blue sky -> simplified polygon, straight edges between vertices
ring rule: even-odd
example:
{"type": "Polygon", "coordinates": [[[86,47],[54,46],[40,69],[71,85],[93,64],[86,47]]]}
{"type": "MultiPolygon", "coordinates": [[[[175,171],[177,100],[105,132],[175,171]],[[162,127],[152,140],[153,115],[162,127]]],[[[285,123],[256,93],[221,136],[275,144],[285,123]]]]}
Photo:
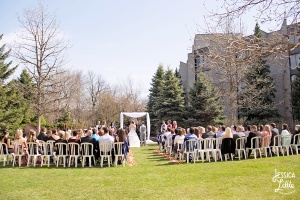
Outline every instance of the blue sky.
{"type": "MultiPolygon", "coordinates": [[[[89,69],[101,75],[105,80],[112,85],[118,83],[119,80],[125,79],[130,75],[134,79],[136,84],[143,85],[144,90],[142,96],[147,96],[150,85],[151,79],[160,63],[169,66],[173,69],[178,68],[180,61],[186,62],[187,55],[191,50],[194,34],[198,32],[196,22],[204,27],[204,20],[203,16],[208,10],[215,9],[222,4],[222,1],[217,1],[213,0],[207,1],[192,1],[188,0],[184,1],[173,0],[133,1],[129,0],[125,1],[75,0],[44,0],[45,4],[48,5],[49,12],[56,12],[57,18],[60,22],[60,27],[65,35],[69,38],[72,48],[68,50],[68,57],[69,61],[66,67],[78,70],[82,70],[85,74],[89,69]]],[[[17,14],[22,15],[23,8],[32,7],[37,6],[37,0],[16,0],[10,1],[0,0],[1,15],[0,20],[1,27],[0,32],[4,34],[2,42],[10,43],[20,29],[17,14]]],[[[252,33],[255,25],[255,20],[250,14],[242,19],[248,27],[247,32],[252,33]]],[[[18,77],[22,68],[21,65],[14,75],[18,77]]]]}

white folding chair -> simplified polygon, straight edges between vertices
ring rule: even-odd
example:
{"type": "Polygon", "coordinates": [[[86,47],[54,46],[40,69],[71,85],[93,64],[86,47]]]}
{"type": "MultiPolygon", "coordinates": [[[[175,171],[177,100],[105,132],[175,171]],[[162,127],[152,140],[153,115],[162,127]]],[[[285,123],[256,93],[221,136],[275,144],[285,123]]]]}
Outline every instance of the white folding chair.
{"type": "Polygon", "coordinates": [[[298,154],[298,147],[300,147],[300,134],[296,134],[295,136],[294,134],[293,143],[291,146],[295,148],[297,156],[298,154]],[[296,139],[297,136],[297,141],[296,139]]]}
{"type": "MultiPolygon", "coordinates": [[[[184,140],[184,138],[180,138],[182,139],[178,139],[177,142],[178,146],[177,151],[177,155],[179,155],[179,160],[181,160],[181,152],[184,146],[183,144],[184,140]]],[[[175,159],[177,159],[176,157],[175,159]]]]}
{"type": "Polygon", "coordinates": [[[251,147],[249,148],[247,148],[247,155],[249,151],[249,150],[253,150],[251,151],[254,153],[254,157],[256,160],[256,152],[259,151],[260,157],[261,158],[262,158],[261,153],[261,149],[260,145],[261,141],[261,137],[259,136],[260,137],[255,137],[251,138],[251,147]]]}
{"type": "Polygon", "coordinates": [[[273,150],[277,155],[279,158],[279,149],[280,149],[282,154],[285,155],[283,154],[282,143],[282,136],[280,135],[276,135],[275,137],[274,135],[273,142],[274,140],[273,146],[271,146],[273,150]],[[277,142],[277,146],[276,144],[277,142]]]}
{"type": "Polygon", "coordinates": [[[9,158],[10,154],[11,156],[13,155],[8,152],[7,144],[5,143],[0,142],[0,161],[2,156],[3,156],[3,166],[5,166],[6,158],[7,156],[7,164],[9,164],[9,158]]]}
{"type": "Polygon", "coordinates": [[[110,168],[110,164],[112,159],[112,149],[113,147],[111,143],[100,143],[99,146],[100,152],[101,162],[100,164],[102,168],[103,166],[103,162],[106,157],[108,161],[108,165],[110,168]]]}
{"type": "Polygon", "coordinates": [[[14,142],[13,144],[14,148],[14,153],[12,154],[13,156],[13,162],[12,166],[14,167],[14,165],[16,162],[16,157],[18,157],[19,163],[19,168],[21,165],[22,156],[25,156],[24,147],[23,143],[14,142]]]}
{"type": "Polygon", "coordinates": [[[172,136],[170,135],[167,139],[168,143],[167,147],[167,151],[171,156],[172,152],[172,136]]]}
{"type": "Polygon", "coordinates": [[[78,157],[81,157],[80,152],[80,145],[77,143],[68,143],[69,151],[69,167],[70,167],[72,159],[72,157],[74,161],[75,159],[75,167],[77,167],[78,157]]]}
{"type": "Polygon", "coordinates": [[[261,147],[263,150],[265,157],[267,157],[267,151],[268,153],[267,149],[269,149],[270,155],[272,157],[271,149],[270,145],[271,137],[273,136],[269,135],[271,136],[266,136],[262,138],[262,143],[261,141],[262,146],[261,147]]]}
{"type": "Polygon", "coordinates": [[[82,156],[82,167],[86,166],[85,165],[85,159],[88,158],[89,158],[89,167],[91,167],[91,160],[93,157],[95,167],[96,165],[95,157],[94,155],[93,148],[93,144],[89,143],[83,143],[81,144],[82,156]]]}
{"type": "Polygon", "coordinates": [[[216,163],[217,160],[217,151],[219,154],[219,156],[222,162],[221,146],[222,142],[222,138],[213,138],[215,139],[211,139],[211,149],[212,149],[211,151],[213,156],[215,160],[216,163]]]}
{"type": "Polygon", "coordinates": [[[245,146],[246,140],[248,138],[244,137],[240,137],[242,138],[237,138],[236,143],[236,148],[235,150],[238,155],[240,161],[241,154],[241,151],[245,153],[244,154],[245,159],[247,159],[245,146]]]}
{"type": "Polygon", "coordinates": [[[203,163],[204,161],[204,151],[203,149],[204,145],[204,141],[201,137],[201,139],[198,139],[196,145],[195,151],[195,155],[197,155],[197,162],[199,158],[199,154],[200,155],[203,163]]]}
{"type": "Polygon", "coordinates": [[[123,145],[124,147],[124,142],[118,142],[114,143],[114,145],[115,149],[114,147],[115,152],[114,150],[115,158],[115,165],[117,168],[118,157],[122,157],[123,168],[124,166],[125,168],[125,164],[126,160],[124,158],[124,152],[123,145]]]}
{"type": "Polygon", "coordinates": [[[56,166],[57,168],[61,157],[62,160],[63,159],[64,168],[66,166],[66,162],[68,155],[68,147],[67,149],[68,145],[65,143],[56,143],[55,145],[58,152],[58,155],[56,152],[56,166]]]}
{"type": "MultiPolygon", "coordinates": [[[[44,159],[47,158],[48,162],[48,168],[50,165],[51,156],[53,156],[53,147],[52,145],[54,144],[50,143],[42,142],[44,143],[41,143],[43,151],[43,154],[41,156],[41,168],[43,165],[44,159]]],[[[54,161],[55,164],[55,159],[53,159],[54,161]]]]}
{"type": "Polygon", "coordinates": [[[293,153],[291,145],[291,140],[292,136],[289,134],[290,135],[285,135],[282,140],[282,147],[283,157],[284,155],[284,149],[286,150],[287,154],[288,157],[289,155],[289,149],[291,150],[292,156],[293,154],[293,153]]]}
{"type": "Polygon", "coordinates": [[[188,164],[189,162],[189,156],[191,155],[194,162],[195,164],[195,151],[197,140],[188,140],[185,142],[184,149],[182,158],[183,160],[184,154],[186,154],[186,158],[188,164]]]}
{"type": "Polygon", "coordinates": [[[34,168],[36,165],[37,157],[42,155],[38,152],[38,144],[35,142],[29,142],[27,143],[28,151],[28,156],[27,167],[29,166],[31,159],[33,156],[34,168]]]}

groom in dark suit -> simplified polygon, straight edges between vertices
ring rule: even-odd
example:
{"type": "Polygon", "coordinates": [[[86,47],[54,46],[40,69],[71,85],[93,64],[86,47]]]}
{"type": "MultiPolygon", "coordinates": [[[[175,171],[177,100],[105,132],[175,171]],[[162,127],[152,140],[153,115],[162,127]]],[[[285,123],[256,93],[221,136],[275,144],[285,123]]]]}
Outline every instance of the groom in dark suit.
{"type": "Polygon", "coordinates": [[[140,138],[140,127],[138,123],[138,121],[136,121],[136,132],[139,138],[140,138]]]}

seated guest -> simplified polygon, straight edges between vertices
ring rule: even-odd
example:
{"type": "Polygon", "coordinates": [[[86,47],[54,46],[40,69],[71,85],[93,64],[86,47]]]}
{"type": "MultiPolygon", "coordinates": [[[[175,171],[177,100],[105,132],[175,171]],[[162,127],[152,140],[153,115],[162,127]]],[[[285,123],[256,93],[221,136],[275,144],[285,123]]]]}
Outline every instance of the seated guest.
{"type": "MultiPolygon", "coordinates": [[[[56,141],[54,145],[54,150],[56,151],[56,155],[59,155],[59,150],[56,145],[58,143],[63,143],[67,144],[67,141],[65,136],[67,132],[61,131],[59,131],[58,134],[58,136],[61,138],[57,140],[56,141]]],[[[66,154],[66,150],[64,146],[63,148],[63,150],[64,154],[63,152],[64,156],[66,154]]]]}
{"type": "MultiPolygon", "coordinates": [[[[293,135],[292,136],[291,144],[293,144],[294,142],[294,137],[295,135],[300,134],[300,125],[296,125],[295,127],[295,131],[293,135]]],[[[298,137],[296,135],[295,141],[295,144],[297,144],[298,139],[299,135],[298,137]]]]}
{"type": "Polygon", "coordinates": [[[100,137],[104,135],[104,132],[102,128],[98,131],[99,137],[100,137]]]}
{"type": "Polygon", "coordinates": [[[200,130],[198,128],[194,128],[194,133],[198,139],[201,138],[200,134],[200,130]]]}
{"type": "Polygon", "coordinates": [[[12,149],[14,148],[10,143],[9,132],[7,130],[3,130],[4,137],[2,138],[1,142],[6,144],[8,149],[8,152],[6,152],[6,147],[5,149],[3,144],[4,154],[9,154],[13,153],[14,150],[12,149]]]}
{"type": "Polygon", "coordinates": [[[37,138],[38,140],[42,140],[46,142],[48,139],[47,135],[47,131],[45,127],[42,127],[41,129],[41,133],[39,134],[37,138]]]}
{"type": "Polygon", "coordinates": [[[217,133],[216,138],[218,138],[222,137],[225,133],[226,126],[225,128],[225,126],[221,126],[221,131],[217,133]]]}
{"type": "Polygon", "coordinates": [[[67,142],[69,139],[70,137],[71,139],[70,133],[72,132],[68,130],[68,131],[65,132],[65,137],[64,138],[67,142]]]}
{"type": "Polygon", "coordinates": [[[279,131],[276,127],[276,124],[275,123],[271,123],[270,126],[272,134],[271,142],[270,146],[272,146],[276,145],[277,146],[278,145],[278,141],[276,140],[274,145],[274,137],[278,135],[279,135],[279,131]]]}
{"type": "Polygon", "coordinates": [[[247,131],[244,132],[246,137],[248,137],[251,131],[251,125],[247,125],[247,131]]]}
{"type": "MultiPolygon", "coordinates": [[[[168,142],[169,138],[172,138],[174,136],[175,138],[175,130],[176,129],[172,128],[169,135],[168,134],[166,142],[168,142]]],[[[171,146],[173,145],[171,144],[167,144],[171,146]]],[[[173,144],[173,139],[172,142],[173,144]]]]}
{"type": "Polygon", "coordinates": [[[232,125],[231,127],[232,135],[234,135],[236,131],[237,126],[236,125],[232,125]]]}
{"type": "Polygon", "coordinates": [[[236,131],[237,132],[233,135],[234,145],[235,143],[238,138],[245,137],[244,131],[243,133],[242,130],[241,126],[237,126],[236,131]]]}
{"type": "Polygon", "coordinates": [[[190,128],[187,128],[186,135],[189,134],[190,134],[190,128]]]}
{"type": "Polygon", "coordinates": [[[212,126],[212,133],[213,131],[216,135],[218,133],[218,129],[216,127],[212,126]]]}
{"type": "MultiPolygon", "coordinates": [[[[261,137],[261,134],[258,130],[257,132],[257,127],[258,126],[254,125],[251,127],[251,131],[248,137],[247,136],[247,140],[246,147],[250,148],[251,146],[251,139],[254,137],[261,137]]],[[[248,154],[248,158],[250,156],[251,152],[251,150],[249,150],[248,154]]],[[[253,147],[255,147],[255,143],[254,142],[253,147]]]]}
{"type": "Polygon", "coordinates": [[[183,129],[179,128],[177,132],[176,137],[175,136],[174,142],[173,155],[175,155],[175,159],[177,159],[178,155],[177,151],[179,147],[178,142],[182,141],[182,143],[183,143],[185,136],[183,134],[183,129]]]}
{"type": "Polygon", "coordinates": [[[109,131],[109,135],[113,137],[114,137],[113,134],[113,129],[110,129],[109,131]]]}
{"type": "MultiPolygon", "coordinates": [[[[97,128],[96,130],[95,128],[91,130],[93,134],[92,135],[93,139],[94,137],[96,141],[99,142],[99,135],[95,134],[97,133],[97,128]]],[[[87,131],[89,131],[88,129],[87,131]]]]}
{"type": "Polygon", "coordinates": [[[199,135],[200,135],[199,139],[203,137],[202,136],[205,132],[205,128],[204,127],[200,127],[199,130],[199,135]]]}
{"type": "MultiPolygon", "coordinates": [[[[68,143],[76,143],[80,144],[80,138],[79,140],[78,135],[80,131],[78,130],[73,130],[73,137],[71,138],[69,138],[68,143]]],[[[78,155],[78,148],[76,145],[75,150],[75,155],[78,155]]],[[[69,148],[71,148],[71,145],[69,145],[69,148]]]]}
{"type": "Polygon", "coordinates": [[[197,137],[194,133],[195,130],[194,127],[190,127],[192,128],[189,128],[190,133],[186,135],[185,136],[184,141],[191,140],[197,140],[197,137]]]}
{"type": "Polygon", "coordinates": [[[15,136],[14,137],[14,142],[17,143],[22,143],[25,147],[26,149],[27,147],[27,146],[25,138],[23,138],[23,131],[20,129],[19,128],[16,132],[15,136]]]}
{"type": "Polygon", "coordinates": [[[259,127],[259,131],[261,134],[264,130],[264,127],[265,126],[261,125],[259,127]]]}
{"type": "Polygon", "coordinates": [[[268,142],[267,140],[268,139],[263,137],[270,136],[272,135],[271,130],[269,125],[267,125],[264,127],[264,131],[262,133],[261,147],[268,147],[266,146],[270,145],[271,140],[270,140],[268,145],[267,141],[268,142]]]}
{"type": "MultiPolygon", "coordinates": [[[[104,135],[99,138],[99,143],[101,156],[103,154],[101,146],[102,143],[108,143],[113,144],[114,142],[114,138],[107,133],[109,132],[107,127],[104,127],[103,130],[104,131],[104,135]]],[[[113,158],[112,159],[114,162],[114,156],[111,157],[113,158]]],[[[113,150],[112,148],[112,154],[113,155],[113,150]]],[[[128,138],[127,135],[126,137],[128,138]]]]}
{"type": "Polygon", "coordinates": [[[185,129],[182,129],[183,134],[184,136],[188,134],[187,133],[185,129]]]}
{"type": "Polygon", "coordinates": [[[221,137],[222,139],[222,140],[226,138],[233,138],[231,131],[231,128],[227,127],[225,130],[225,134],[221,137]]]}
{"type": "Polygon", "coordinates": [[[210,126],[207,126],[206,130],[207,128],[207,132],[202,135],[203,140],[204,139],[209,138],[216,138],[216,134],[213,132],[212,131],[212,126],[208,125],[210,126]]]}
{"type": "Polygon", "coordinates": [[[85,135],[82,129],[79,129],[78,138],[80,139],[84,137],[85,137],[85,135]]]}
{"type": "MultiPolygon", "coordinates": [[[[287,136],[285,135],[290,135],[290,133],[289,128],[287,124],[283,124],[282,127],[282,132],[281,133],[282,137],[287,136]]],[[[287,138],[282,140],[282,145],[287,145],[289,141],[289,139],[287,138]]]]}
{"type": "Polygon", "coordinates": [[[53,129],[52,132],[52,134],[49,138],[49,140],[58,140],[59,138],[57,135],[57,129],[53,129]]]}
{"type": "MultiPolygon", "coordinates": [[[[119,130],[118,128],[117,135],[115,138],[115,142],[124,142],[128,140],[128,139],[127,137],[124,129],[120,128],[119,130]]],[[[122,157],[118,157],[118,164],[121,164],[121,161],[122,157]]],[[[123,155],[125,153],[123,148],[122,151],[123,155]]],[[[122,149],[124,146],[123,144],[123,146],[122,149]]]]}
{"type": "MultiPolygon", "coordinates": [[[[27,143],[32,142],[37,144],[38,146],[38,153],[42,154],[43,152],[42,153],[42,148],[40,148],[41,144],[39,142],[36,137],[36,132],[32,129],[30,129],[28,133],[27,139],[27,143]]],[[[34,153],[37,153],[35,149],[36,149],[36,145],[34,145],[34,153]]]]}
{"type": "Polygon", "coordinates": [[[168,131],[164,133],[163,138],[164,140],[163,145],[164,143],[167,147],[168,143],[167,139],[168,135],[172,134],[171,133],[170,130],[171,132],[171,127],[168,127],[167,130],[168,131]]]}
{"type": "MultiPolygon", "coordinates": [[[[93,144],[93,153],[95,157],[96,161],[98,159],[100,155],[98,150],[99,148],[99,144],[96,140],[96,139],[92,137],[93,133],[90,129],[89,131],[88,129],[87,136],[81,138],[81,144],[84,143],[88,143],[93,144]]],[[[86,163],[88,163],[88,159],[87,158],[86,163]]],[[[93,162],[93,158],[92,160],[92,164],[94,164],[93,162]]]]}

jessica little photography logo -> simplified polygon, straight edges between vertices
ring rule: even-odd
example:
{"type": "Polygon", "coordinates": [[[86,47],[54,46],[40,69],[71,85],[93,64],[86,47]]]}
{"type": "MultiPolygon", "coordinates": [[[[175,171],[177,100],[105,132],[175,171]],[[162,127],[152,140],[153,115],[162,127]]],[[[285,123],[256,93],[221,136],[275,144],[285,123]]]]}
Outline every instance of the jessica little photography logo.
{"type": "Polygon", "coordinates": [[[278,188],[274,191],[283,194],[293,194],[291,193],[295,192],[295,187],[292,181],[295,179],[295,175],[294,172],[280,172],[275,169],[275,175],[272,180],[273,182],[277,182],[278,184],[278,188]]]}

